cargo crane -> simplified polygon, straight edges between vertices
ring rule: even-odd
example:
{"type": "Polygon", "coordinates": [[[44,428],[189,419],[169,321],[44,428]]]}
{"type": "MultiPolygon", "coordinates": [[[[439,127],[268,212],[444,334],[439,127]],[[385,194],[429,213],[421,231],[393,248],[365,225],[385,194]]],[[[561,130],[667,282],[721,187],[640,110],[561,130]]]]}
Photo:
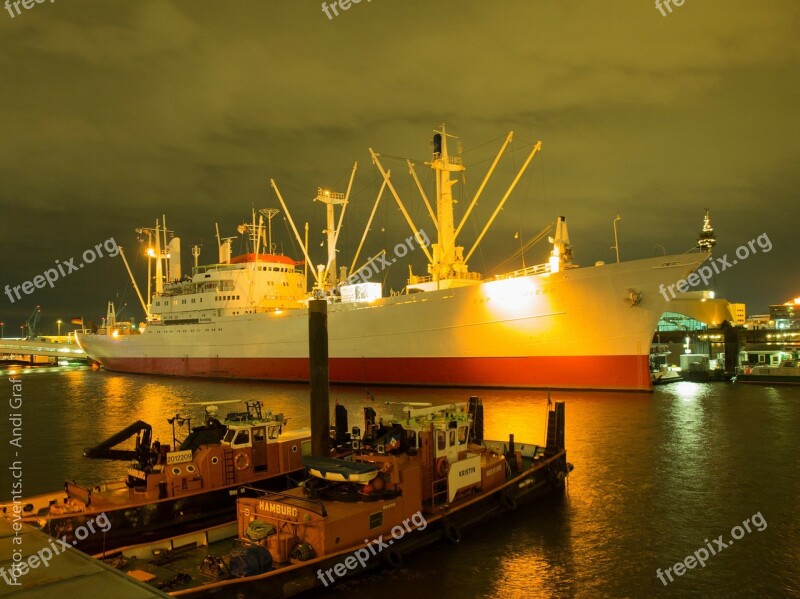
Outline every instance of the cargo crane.
{"type": "Polygon", "coordinates": [[[29,339],[35,339],[38,335],[37,330],[41,314],[41,309],[38,304],[34,309],[31,315],[26,322],[24,326],[25,326],[27,331],[26,338],[29,339]]]}

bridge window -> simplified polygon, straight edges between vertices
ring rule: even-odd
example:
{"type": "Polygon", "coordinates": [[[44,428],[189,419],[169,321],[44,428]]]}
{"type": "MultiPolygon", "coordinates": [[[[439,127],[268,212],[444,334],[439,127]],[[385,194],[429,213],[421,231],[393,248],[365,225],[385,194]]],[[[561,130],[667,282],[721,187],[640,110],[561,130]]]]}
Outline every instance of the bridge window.
{"type": "Polygon", "coordinates": [[[437,434],[437,450],[442,451],[446,449],[446,436],[444,431],[438,429],[437,434]]]}
{"type": "Polygon", "coordinates": [[[449,430],[449,446],[454,446],[456,441],[456,432],[455,430],[451,430],[450,432],[449,430]]]}
{"type": "Polygon", "coordinates": [[[249,444],[249,430],[239,430],[233,443],[234,446],[238,445],[249,444]]]}

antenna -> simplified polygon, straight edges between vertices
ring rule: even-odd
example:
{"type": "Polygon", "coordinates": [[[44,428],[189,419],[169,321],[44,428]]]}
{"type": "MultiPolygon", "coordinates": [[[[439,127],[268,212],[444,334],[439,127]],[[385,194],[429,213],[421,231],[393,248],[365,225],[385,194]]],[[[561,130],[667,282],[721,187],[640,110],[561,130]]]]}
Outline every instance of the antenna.
{"type": "Polygon", "coordinates": [[[259,210],[259,213],[264,216],[268,219],[268,253],[274,253],[273,247],[272,236],[272,229],[271,224],[272,220],[280,211],[275,208],[264,208],[259,210]]]}

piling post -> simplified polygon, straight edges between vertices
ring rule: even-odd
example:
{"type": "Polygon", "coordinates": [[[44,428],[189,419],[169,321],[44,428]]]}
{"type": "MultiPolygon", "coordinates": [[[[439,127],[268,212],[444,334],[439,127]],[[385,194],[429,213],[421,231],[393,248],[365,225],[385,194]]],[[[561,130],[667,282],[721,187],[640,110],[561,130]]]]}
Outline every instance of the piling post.
{"type": "Polygon", "coordinates": [[[311,449],[314,456],[329,456],[330,451],[329,430],[330,415],[329,410],[329,376],[328,353],[327,310],[327,300],[309,300],[309,354],[310,398],[311,449]]]}

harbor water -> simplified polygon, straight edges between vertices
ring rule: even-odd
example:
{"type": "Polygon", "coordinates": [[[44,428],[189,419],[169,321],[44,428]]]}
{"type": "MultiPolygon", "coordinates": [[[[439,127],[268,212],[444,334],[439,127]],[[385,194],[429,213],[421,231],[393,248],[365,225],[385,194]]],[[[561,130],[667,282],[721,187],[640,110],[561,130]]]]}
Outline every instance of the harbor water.
{"type": "MultiPolygon", "coordinates": [[[[465,531],[459,545],[439,544],[408,557],[400,570],[384,570],[360,579],[341,581],[314,594],[320,597],[622,597],[800,597],[800,389],[734,384],[677,382],[646,394],[553,391],[552,400],[565,400],[568,459],[574,466],[565,497],[519,509],[480,528],[465,531]],[[690,568],[675,568],[675,564],[704,553],[709,556],[690,568]]],[[[83,459],[83,450],[139,419],[149,422],[162,443],[172,442],[172,429],[166,420],[177,413],[193,416],[193,424],[201,424],[202,408],[193,402],[262,399],[269,410],[287,415],[291,429],[308,426],[308,386],[194,380],[122,375],[80,367],[60,367],[21,371],[21,400],[3,402],[0,454],[0,500],[10,500],[14,472],[22,472],[23,497],[61,488],[65,479],[86,483],[125,477],[125,463],[83,459]]],[[[384,418],[400,415],[402,407],[385,402],[426,401],[441,404],[463,401],[471,394],[482,396],[485,406],[485,437],[504,440],[511,431],[518,441],[544,442],[547,395],[545,391],[332,387],[330,399],[348,407],[351,426],[363,426],[362,406],[370,405],[384,418]]],[[[11,371],[2,373],[3,397],[12,397],[11,371]]]]}

